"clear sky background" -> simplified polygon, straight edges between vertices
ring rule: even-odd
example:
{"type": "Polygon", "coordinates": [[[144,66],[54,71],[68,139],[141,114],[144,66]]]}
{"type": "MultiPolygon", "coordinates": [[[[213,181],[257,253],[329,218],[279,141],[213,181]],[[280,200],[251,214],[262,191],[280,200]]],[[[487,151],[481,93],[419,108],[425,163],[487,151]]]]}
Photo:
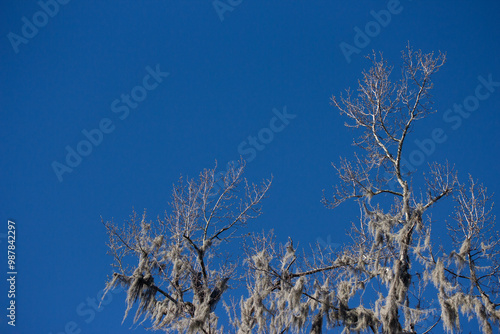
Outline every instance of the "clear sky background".
{"type": "MultiPolygon", "coordinates": [[[[441,127],[446,137],[430,154],[412,153],[417,172],[424,171],[428,162],[450,160],[465,180],[468,172],[483,181],[499,203],[500,186],[499,163],[500,85],[480,88],[480,93],[490,95],[479,100],[473,98],[481,79],[500,82],[500,4],[496,1],[402,1],[394,9],[389,22],[370,32],[369,41],[355,41],[355,28],[377,27],[372,13],[388,9],[387,1],[220,1],[233,9],[219,13],[210,0],[155,1],[69,1],[47,9],[53,16],[38,13],[43,9],[36,1],[1,0],[0,9],[0,92],[1,155],[0,192],[0,333],[63,333],[68,323],[85,333],[128,333],[132,319],[122,324],[125,293],[114,294],[111,302],[95,313],[90,305],[112,272],[105,244],[107,237],[100,219],[122,221],[135,209],[140,212],[147,207],[150,218],[165,212],[173,184],[181,174],[193,177],[216,162],[222,167],[241,156],[250,161],[248,138],[269,127],[276,111],[296,115],[247,165],[246,177],[256,182],[273,174],[274,182],[264,205],[264,214],[250,226],[251,231],[274,229],[280,241],[292,236],[301,246],[316,242],[344,243],[346,230],[359,213],[355,205],[345,205],[330,211],[320,204],[323,188],[328,195],[337,179],[331,164],[343,156],[352,157],[352,132],[343,126],[344,120],[330,104],[330,96],[350,87],[355,88],[362,69],[369,66],[363,56],[374,50],[381,51],[393,63],[400,65],[400,51],[410,42],[416,49],[447,52],[448,62],[435,77],[435,114],[417,125],[405,156],[420,149],[413,142],[430,138],[432,130],[441,127]],[[8,218],[17,222],[17,327],[6,325],[7,290],[6,237],[8,218]],[[57,178],[53,162],[66,165],[67,146],[75,150],[84,137],[83,130],[91,131],[101,126],[107,131],[93,151],[57,178]],[[132,91],[141,100],[145,91],[147,96],[132,109],[119,99],[132,91]],[[472,110],[467,118],[446,110],[465,101],[472,110]],[[344,42],[360,50],[346,58],[339,45],[344,42]],[[157,69],[170,75],[146,78],[147,91],[142,88],[146,74],[157,69]],[[29,28],[35,18],[37,31],[29,28]]],[[[444,231],[442,220],[434,231],[444,231]]],[[[90,150],[82,143],[80,150],[90,150]]]]}

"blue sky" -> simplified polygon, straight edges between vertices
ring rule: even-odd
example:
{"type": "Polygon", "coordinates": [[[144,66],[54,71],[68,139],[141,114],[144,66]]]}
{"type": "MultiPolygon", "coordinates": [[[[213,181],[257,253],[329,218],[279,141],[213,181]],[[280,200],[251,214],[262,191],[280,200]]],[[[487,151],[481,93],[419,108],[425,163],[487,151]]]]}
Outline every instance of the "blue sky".
{"type": "Polygon", "coordinates": [[[256,182],[273,174],[274,182],[264,206],[264,215],[254,222],[250,230],[274,229],[279,239],[286,241],[289,234],[302,246],[318,241],[345,242],[344,231],[359,213],[354,204],[327,211],[320,203],[323,188],[328,194],[337,180],[331,163],[352,155],[352,132],[343,126],[344,120],[330,104],[329,97],[355,85],[362,69],[369,65],[363,56],[374,50],[382,51],[389,60],[399,65],[400,51],[410,42],[417,50],[446,52],[448,61],[435,78],[435,114],[419,123],[412,135],[406,156],[422,172],[428,162],[450,160],[465,180],[468,172],[485,183],[491,193],[500,193],[499,159],[500,93],[500,57],[500,3],[493,1],[349,1],[240,1],[234,0],[206,1],[94,1],[60,0],[55,7],[31,1],[3,0],[0,6],[1,61],[0,100],[1,143],[0,254],[2,277],[6,276],[7,219],[15,221],[17,228],[17,315],[16,328],[6,325],[7,285],[3,278],[0,284],[1,306],[0,331],[8,333],[65,333],[65,326],[84,333],[127,333],[131,322],[120,325],[125,307],[123,293],[114,294],[111,301],[96,313],[91,306],[111,271],[105,245],[107,238],[101,219],[124,221],[134,208],[140,212],[146,207],[152,217],[165,212],[173,184],[180,175],[196,176],[203,168],[221,166],[241,156],[250,159],[248,136],[256,136],[273,122],[276,130],[247,165],[246,177],[256,182]],[[441,129],[445,140],[426,153],[413,141],[430,139],[433,129],[441,129]],[[372,11],[392,10],[391,18],[378,25],[372,11]],[[85,156],[66,163],[67,148],[84,152],[85,156]],[[369,40],[356,40],[356,29],[371,29],[369,40]],[[95,145],[78,144],[86,139],[84,132],[94,134],[95,145]],[[346,56],[340,46],[348,44],[358,51],[346,56]],[[285,111],[291,116],[280,123],[271,119],[285,111]],[[467,106],[466,114],[454,111],[454,104],[467,106]],[[137,102],[126,100],[128,95],[135,96],[137,102]],[[481,98],[474,98],[478,88],[481,98]]]}

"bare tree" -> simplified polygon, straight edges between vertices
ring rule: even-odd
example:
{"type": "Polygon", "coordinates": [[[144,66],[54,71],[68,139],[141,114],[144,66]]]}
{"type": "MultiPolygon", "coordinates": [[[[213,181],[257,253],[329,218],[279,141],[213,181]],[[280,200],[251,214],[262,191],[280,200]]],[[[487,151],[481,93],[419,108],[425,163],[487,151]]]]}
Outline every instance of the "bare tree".
{"type": "Polygon", "coordinates": [[[134,324],[143,316],[141,323],[150,318],[153,329],[169,332],[210,333],[219,333],[222,329],[217,326],[217,317],[214,312],[218,303],[228,286],[228,280],[235,275],[236,263],[226,256],[220,256],[219,252],[232,240],[241,237],[240,229],[251,219],[258,217],[261,212],[260,204],[271,184],[271,180],[266,180],[259,186],[248,183],[242,176],[244,165],[241,161],[240,164],[230,166],[219,180],[215,169],[205,170],[201,173],[198,180],[179,181],[174,187],[170,212],[155,221],[148,221],[145,213],[140,217],[134,212],[128,222],[122,226],[109,222],[104,223],[110,238],[108,251],[114,258],[113,267],[115,272],[107,284],[107,291],[121,284],[127,291],[125,319],[134,303],[138,303],[134,324]]]}
{"type": "Polygon", "coordinates": [[[415,122],[431,113],[431,97],[429,92],[433,85],[431,78],[445,62],[445,56],[415,52],[409,46],[403,54],[402,78],[393,84],[389,78],[392,70],[382,58],[371,57],[372,68],[363,74],[356,99],[348,92],[346,97],[332,98],[333,104],[352,121],[347,126],[363,129],[363,136],[354,144],[366,151],[364,159],[357,158],[354,165],[344,160],[337,169],[343,184],[336,191],[332,201],[324,201],[333,208],[349,198],[357,199],[362,209],[361,224],[353,229],[354,244],[342,255],[349,257],[348,261],[356,270],[348,269],[336,285],[349,284],[350,297],[360,290],[366,293],[368,283],[377,293],[379,297],[370,308],[373,312],[372,323],[377,323],[385,333],[407,333],[428,332],[440,322],[449,331],[460,329],[460,313],[470,318],[476,317],[485,333],[492,333],[492,324],[499,326],[500,317],[498,288],[500,280],[498,268],[499,255],[498,238],[486,190],[471,178],[468,186],[460,183],[454,171],[447,165],[431,164],[425,186],[419,188],[423,193],[418,196],[413,190],[412,177],[402,172],[402,160],[405,142],[415,122]],[[425,215],[437,202],[453,193],[457,206],[448,225],[455,251],[431,236],[431,226],[441,223],[425,215]],[[396,190],[388,185],[396,179],[396,190]],[[387,207],[388,199],[394,204],[387,207]],[[431,281],[434,289],[428,286],[431,281]]]}
{"type": "MultiPolygon", "coordinates": [[[[243,333],[322,333],[325,328],[340,328],[343,332],[426,333],[441,327],[448,331],[460,330],[462,320],[476,318],[483,332],[490,333],[500,324],[500,237],[496,229],[491,200],[484,187],[471,177],[463,184],[450,165],[430,164],[424,179],[405,171],[402,166],[408,139],[416,123],[432,113],[431,80],[446,60],[444,55],[414,51],[409,46],[403,54],[400,80],[390,81],[393,70],[381,56],[374,54],[369,58],[372,66],[363,76],[356,94],[349,90],[339,98],[333,97],[332,102],[348,120],[346,126],[360,130],[361,136],[353,142],[359,149],[352,159],[342,159],[335,167],[341,181],[332,195],[322,200],[328,208],[335,208],[347,200],[355,200],[359,205],[359,222],[353,224],[349,234],[352,241],[339,249],[325,249],[318,244],[301,253],[290,237],[286,244],[277,244],[272,232],[254,235],[245,246],[244,267],[248,293],[239,299],[224,303],[233,329],[224,331],[243,333]],[[438,225],[449,228],[449,242],[432,234],[432,228],[438,225]],[[452,213],[445,217],[437,211],[438,219],[431,215],[438,201],[452,213]],[[454,199],[455,207],[447,203],[447,199],[454,199]]],[[[115,259],[116,273],[107,285],[109,289],[120,283],[127,287],[127,313],[135,301],[139,302],[136,321],[143,313],[152,319],[154,329],[207,333],[222,332],[213,310],[227,287],[228,278],[235,276],[236,268],[221,261],[216,252],[248,219],[259,215],[259,204],[270,185],[268,180],[259,188],[246,186],[246,196],[234,196],[242,169],[234,168],[226,174],[222,192],[216,200],[209,195],[215,183],[214,170],[202,172],[199,183],[192,181],[175,188],[172,214],[154,225],[134,216],[128,226],[121,230],[112,224],[106,224],[111,239],[110,249],[115,259]],[[128,254],[140,261],[131,268],[124,268],[122,259],[128,254]],[[241,202],[237,207],[232,205],[237,199],[241,202]]]]}

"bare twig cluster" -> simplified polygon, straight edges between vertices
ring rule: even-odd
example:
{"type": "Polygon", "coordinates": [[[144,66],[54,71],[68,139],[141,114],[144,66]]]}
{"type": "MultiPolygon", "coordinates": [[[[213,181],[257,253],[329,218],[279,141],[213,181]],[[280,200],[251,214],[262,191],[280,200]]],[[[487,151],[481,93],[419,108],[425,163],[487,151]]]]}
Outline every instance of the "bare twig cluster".
{"type": "Polygon", "coordinates": [[[431,114],[433,77],[445,62],[444,54],[425,53],[408,48],[404,51],[400,80],[391,81],[393,70],[380,54],[369,57],[372,67],[364,73],[356,93],[349,90],[338,98],[332,96],[332,103],[349,120],[345,125],[362,131],[354,143],[361,150],[351,159],[342,159],[335,167],[341,181],[331,196],[323,197],[326,207],[334,208],[348,200],[357,200],[360,209],[359,220],[349,232],[352,242],[339,249],[312,246],[309,254],[300,251],[290,238],[286,244],[277,244],[273,232],[252,235],[249,245],[244,242],[244,265],[224,261],[222,246],[241,235],[240,228],[260,214],[260,204],[271,183],[265,180],[261,186],[250,185],[242,179],[243,166],[233,166],[223,177],[224,188],[214,198],[215,170],[205,170],[197,181],[180,182],[174,189],[171,213],[155,222],[147,222],[145,214],[140,218],[134,213],[127,225],[121,228],[106,222],[110,240],[110,252],[114,258],[115,273],[108,283],[108,290],[120,283],[127,288],[127,315],[134,303],[138,303],[135,320],[151,318],[154,329],[183,333],[308,333],[321,334],[325,328],[342,327],[343,332],[404,333],[429,333],[439,326],[450,332],[459,331],[463,320],[476,318],[483,333],[492,333],[500,324],[500,237],[496,229],[490,196],[484,187],[471,177],[463,184],[450,165],[430,164],[423,183],[417,188],[411,174],[402,172],[402,163],[409,136],[416,123],[431,114]],[[216,307],[230,280],[243,268],[248,293],[239,299],[224,303],[233,328],[224,330],[217,322],[216,307]],[[447,218],[432,219],[433,207],[447,198],[454,199],[455,206],[447,218]],[[436,224],[449,227],[449,242],[435,236],[432,231],[436,224]]]}

